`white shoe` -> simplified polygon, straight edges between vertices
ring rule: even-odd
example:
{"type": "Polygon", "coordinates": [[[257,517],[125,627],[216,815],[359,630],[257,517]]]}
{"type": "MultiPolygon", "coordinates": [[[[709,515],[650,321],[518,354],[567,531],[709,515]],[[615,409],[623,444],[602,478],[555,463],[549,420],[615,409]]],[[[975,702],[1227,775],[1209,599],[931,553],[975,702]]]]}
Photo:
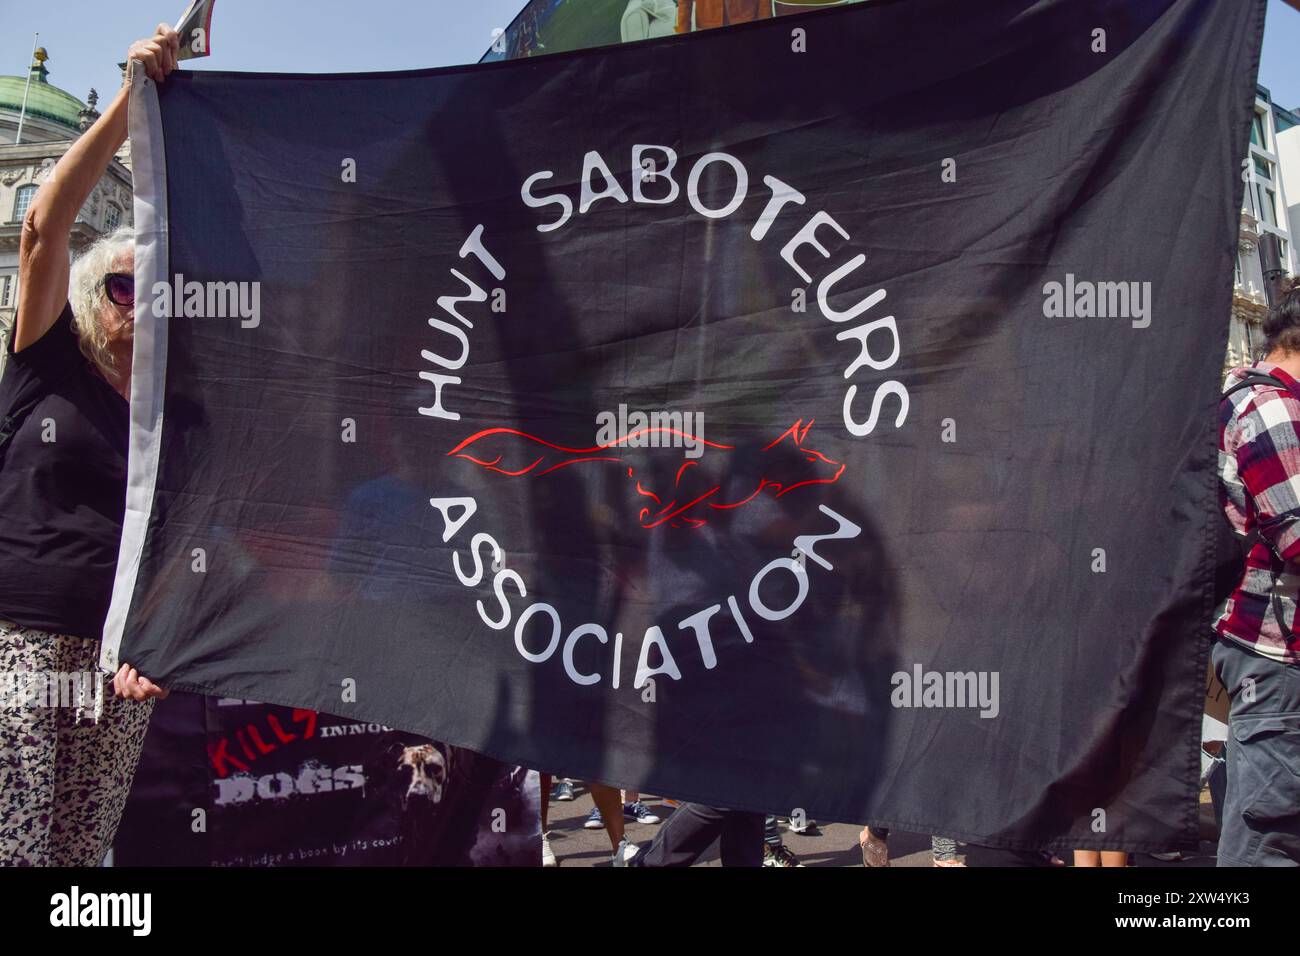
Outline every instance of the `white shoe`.
{"type": "Polygon", "coordinates": [[[542,839],[542,866],[546,868],[558,867],[558,862],[549,842],[548,834],[543,834],[542,839]]]}
{"type": "Polygon", "coordinates": [[[611,860],[612,866],[617,867],[627,867],[630,861],[636,856],[639,851],[639,847],[635,844],[629,842],[625,837],[620,843],[611,860]]]}

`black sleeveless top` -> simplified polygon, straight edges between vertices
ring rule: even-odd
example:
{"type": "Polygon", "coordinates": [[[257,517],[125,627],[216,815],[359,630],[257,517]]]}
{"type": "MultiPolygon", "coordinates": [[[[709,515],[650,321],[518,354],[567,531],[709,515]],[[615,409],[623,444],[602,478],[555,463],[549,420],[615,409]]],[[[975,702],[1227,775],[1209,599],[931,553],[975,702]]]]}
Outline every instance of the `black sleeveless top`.
{"type": "Polygon", "coordinates": [[[0,380],[0,425],[35,399],[0,454],[0,618],[28,627],[98,640],[110,601],[125,504],[129,406],[80,351],[71,308],[66,304],[59,318],[40,340],[15,354],[10,342],[5,370],[0,380]]]}

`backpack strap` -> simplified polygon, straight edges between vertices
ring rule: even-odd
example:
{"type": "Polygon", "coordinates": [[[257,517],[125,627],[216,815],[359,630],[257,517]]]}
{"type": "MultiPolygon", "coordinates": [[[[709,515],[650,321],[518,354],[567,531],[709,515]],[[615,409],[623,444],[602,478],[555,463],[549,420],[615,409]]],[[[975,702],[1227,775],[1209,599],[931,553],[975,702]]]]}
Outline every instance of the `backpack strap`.
{"type": "Polygon", "coordinates": [[[1289,391],[1288,387],[1279,379],[1269,374],[1252,370],[1242,379],[1229,387],[1224,391],[1221,397],[1225,399],[1239,391],[1259,385],[1276,387],[1289,391]]]}

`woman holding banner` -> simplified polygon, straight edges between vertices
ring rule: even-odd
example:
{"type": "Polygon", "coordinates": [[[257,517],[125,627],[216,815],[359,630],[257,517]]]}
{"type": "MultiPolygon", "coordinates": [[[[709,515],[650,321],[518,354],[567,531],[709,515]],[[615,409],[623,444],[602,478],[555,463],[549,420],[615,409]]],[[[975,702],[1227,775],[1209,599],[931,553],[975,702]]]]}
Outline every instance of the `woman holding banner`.
{"type": "MultiPolygon", "coordinates": [[[[127,136],[127,90],[124,85],[102,116],[69,147],[38,191],[23,217],[19,257],[19,299],[0,398],[0,865],[99,865],[112,842],[140,753],[153,699],[166,693],[126,664],[112,680],[116,697],[105,699],[103,675],[98,672],[99,640],[112,589],[125,501],[134,308],[133,235],[128,227],[99,240],[69,265],[70,232],[82,207],[127,136]]],[[[152,37],[132,43],[127,57],[158,83],[176,68],[180,38],[162,24],[152,37]]]]}

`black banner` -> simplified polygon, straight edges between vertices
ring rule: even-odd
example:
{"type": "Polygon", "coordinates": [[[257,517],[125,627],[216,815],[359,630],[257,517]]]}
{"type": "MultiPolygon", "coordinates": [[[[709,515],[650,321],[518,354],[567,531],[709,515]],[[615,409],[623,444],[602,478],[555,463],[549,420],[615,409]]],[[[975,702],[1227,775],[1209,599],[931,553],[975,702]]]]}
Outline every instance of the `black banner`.
{"type": "Polygon", "coordinates": [[[335,76],[179,73],[158,87],[138,76],[132,103],[138,290],[130,501],[104,663],[126,660],[166,687],[264,700],[404,729],[518,764],[730,807],[890,825],[992,845],[1154,848],[1193,842],[1216,499],[1214,412],[1229,314],[1232,265],[1264,4],[1261,0],[896,0],[775,19],[592,51],[429,71],[335,76]]]}
{"type": "Polygon", "coordinates": [[[480,755],[370,723],[248,701],[177,693],[157,705],[114,847],[115,866],[537,866],[542,856],[537,776],[480,755]]]}

